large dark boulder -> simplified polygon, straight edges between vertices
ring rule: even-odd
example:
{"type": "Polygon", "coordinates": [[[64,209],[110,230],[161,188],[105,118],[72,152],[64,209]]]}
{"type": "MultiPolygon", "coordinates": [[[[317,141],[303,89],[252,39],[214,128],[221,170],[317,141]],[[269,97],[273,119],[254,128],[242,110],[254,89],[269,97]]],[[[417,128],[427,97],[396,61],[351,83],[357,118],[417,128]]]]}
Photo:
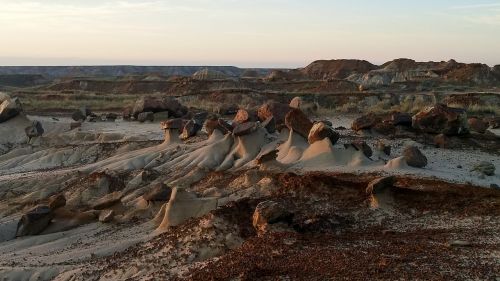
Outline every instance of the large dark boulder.
{"type": "Polygon", "coordinates": [[[289,128],[287,129],[292,130],[307,139],[310,131],[313,125],[313,124],[305,114],[299,109],[292,109],[286,114],[285,119],[285,125],[289,128]]]}
{"type": "Polygon", "coordinates": [[[203,126],[193,120],[189,120],[184,126],[180,137],[182,138],[180,139],[187,139],[194,136],[201,130],[203,126]]]}
{"type": "Polygon", "coordinates": [[[421,168],[425,167],[427,165],[428,161],[425,155],[415,146],[409,146],[404,149],[403,154],[407,164],[412,167],[421,168]]]}
{"type": "Polygon", "coordinates": [[[255,122],[248,122],[241,124],[237,124],[233,131],[233,134],[236,136],[242,136],[247,135],[253,132],[257,129],[257,126],[255,122]]]}
{"type": "Polygon", "coordinates": [[[364,115],[354,120],[351,126],[351,127],[354,131],[358,131],[368,129],[370,129],[382,121],[381,117],[373,113],[369,113],[369,114],[364,115]]]}
{"type": "Polygon", "coordinates": [[[25,128],[25,132],[28,138],[32,138],[42,136],[44,132],[41,122],[34,120],[36,121],[32,121],[32,124],[29,126],[25,128]]]}
{"type": "Polygon", "coordinates": [[[9,98],[11,97],[5,94],[1,94],[3,95],[0,98],[0,123],[4,122],[18,115],[22,112],[22,107],[20,102],[19,99],[15,98],[9,98]]]}
{"type": "Polygon", "coordinates": [[[279,126],[285,123],[285,117],[287,114],[291,109],[289,105],[272,101],[261,106],[258,110],[257,114],[260,121],[262,122],[264,121],[270,117],[274,117],[277,126],[279,126]]]}
{"type": "Polygon", "coordinates": [[[23,215],[18,223],[16,235],[18,237],[30,235],[35,235],[40,234],[44,230],[45,230],[53,218],[54,216],[52,210],[49,206],[43,205],[38,205],[23,215]]]}
{"type": "Polygon", "coordinates": [[[438,104],[420,112],[413,116],[413,120],[412,124],[413,128],[428,133],[438,134],[442,133],[446,135],[461,135],[468,134],[469,132],[467,121],[467,115],[465,109],[452,108],[442,104],[438,104]]]}

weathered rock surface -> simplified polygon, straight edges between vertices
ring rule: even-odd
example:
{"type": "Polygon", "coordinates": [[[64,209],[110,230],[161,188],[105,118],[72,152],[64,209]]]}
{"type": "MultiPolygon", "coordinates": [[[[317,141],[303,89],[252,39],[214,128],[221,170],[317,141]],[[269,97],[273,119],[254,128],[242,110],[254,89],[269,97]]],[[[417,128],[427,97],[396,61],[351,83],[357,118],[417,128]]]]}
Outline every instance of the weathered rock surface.
{"type": "Polygon", "coordinates": [[[52,210],[53,210],[57,209],[66,205],[66,199],[63,194],[58,194],[54,195],[49,198],[48,207],[52,210]]]}
{"type": "Polygon", "coordinates": [[[377,178],[369,183],[366,189],[366,193],[369,194],[376,194],[381,192],[388,188],[392,187],[394,185],[396,178],[393,176],[389,176],[385,177],[377,178]]]}
{"type": "Polygon", "coordinates": [[[2,97],[0,97],[0,123],[4,122],[16,116],[22,112],[22,107],[20,102],[19,99],[15,98],[9,98],[11,97],[5,94],[2,94],[2,97]]]}
{"type": "Polygon", "coordinates": [[[256,230],[259,234],[263,234],[269,230],[270,225],[280,222],[285,222],[289,220],[292,215],[286,210],[284,206],[274,201],[264,201],[257,205],[253,215],[253,225],[256,230]]]}
{"type": "Polygon", "coordinates": [[[416,114],[413,118],[412,127],[423,132],[439,134],[442,133],[448,135],[462,135],[468,133],[467,115],[464,109],[452,108],[442,104],[438,104],[433,107],[431,107],[416,114]]]}
{"type": "Polygon", "coordinates": [[[405,148],[403,152],[403,156],[405,157],[406,162],[409,166],[418,168],[422,168],[426,166],[428,162],[427,159],[423,153],[415,146],[409,146],[405,148]]]}
{"type": "Polygon", "coordinates": [[[30,138],[39,137],[43,135],[44,131],[43,127],[41,123],[41,122],[34,120],[31,125],[25,128],[25,131],[28,138],[30,138]]]}
{"type": "Polygon", "coordinates": [[[314,142],[322,140],[326,138],[328,138],[332,144],[333,145],[339,140],[340,136],[340,134],[333,130],[333,128],[322,122],[318,122],[313,125],[313,126],[310,131],[308,136],[308,140],[309,144],[313,144],[314,142]]]}
{"type": "Polygon", "coordinates": [[[234,123],[240,124],[252,121],[256,121],[257,119],[257,117],[255,113],[244,109],[239,109],[236,115],[233,120],[234,123]]]}
{"type": "Polygon", "coordinates": [[[105,223],[111,222],[113,219],[115,214],[114,210],[104,210],[99,213],[99,221],[105,223]]]}
{"type": "Polygon", "coordinates": [[[181,130],[183,127],[183,120],[179,118],[175,118],[177,119],[170,119],[166,121],[162,121],[160,124],[161,128],[164,130],[169,130],[174,129],[181,130]]]}
{"type": "Polygon", "coordinates": [[[301,110],[297,109],[292,109],[286,114],[285,119],[285,124],[288,128],[288,129],[292,130],[305,138],[308,138],[309,134],[310,131],[313,125],[313,124],[309,119],[301,110]]]}
{"type": "Polygon", "coordinates": [[[277,126],[278,125],[285,124],[285,117],[287,114],[291,109],[289,105],[272,101],[265,104],[261,106],[258,110],[258,117],[261,122],[264,121],[270,117],[274,117],[277,126]]]}
{"type": "Polygon", "coordinates": [[[168,199],[169,201],[171,195],[172,189],[163,183],[159,183],[152,189],[143,195],[143,198],[147,201],[155,201],[168,202],[168,199]]]}
{"type": "Polygon", "coordinates": [[[346,147],[346,148],[350,146],[354,147],[356,150],[361,151],[362,151],[365,156],[369,158],[373,155],[373,152],[370,146],[364,141],[360,140],[356,140],[349,144],[345,144],[344,147],[346,147]]]}
{"type": "Polygon", "coordinates": [[[52,211],[49,206],[43,205],[38,205],[32,209],[22,216],[18,224],[16,235],[18,237],[30,235],[36,235],[42,232],[49,224],[54,216],[52,211]]]}
{"type": "Polygon", "coordinates": [[[140,112],[137,117],[137,121],[141,122],[147,122],[145,121],[153,122],[154,120],[154,113],[152,112],[140,112]]]}
{"type": "Polygon", "coordinates": [[[369,113],[369,114],[364,115],[354,120],[351,126],[351,127],[354,131],[358,131],[372,128],[374,126],[382,121],[382,118],[373,113],[369,113]]]}
{"type": "Polygon", "coordinates": [[[484,134],[488,128],[488,124],[477,118],[469,118],[468,121],[468,123],[470,130],[481,134],[484,134]]]}
{"type": "Polygon", "coordinates": [[[194,136],[202,129],[202,125],[193,120],[189,120],[184,126],[180,137],[182,139],[187,139],[194,136]]]}
{"type": "Polygon", "coordinates": [[[255,122],[247,122],[245,123],[236,125],[236,126],[233,131],[233,134],[236,136],[240,136],[247,135],[253,132],[257,129],[257,126],[255,122]]]}
{"type": "Polygon", "coordinates": [[[269,117],[261,123],[262,127],[266,129],[268,132],[272,134],[272,133],[276,132],[276,123],[274,117],[269,117]]]}

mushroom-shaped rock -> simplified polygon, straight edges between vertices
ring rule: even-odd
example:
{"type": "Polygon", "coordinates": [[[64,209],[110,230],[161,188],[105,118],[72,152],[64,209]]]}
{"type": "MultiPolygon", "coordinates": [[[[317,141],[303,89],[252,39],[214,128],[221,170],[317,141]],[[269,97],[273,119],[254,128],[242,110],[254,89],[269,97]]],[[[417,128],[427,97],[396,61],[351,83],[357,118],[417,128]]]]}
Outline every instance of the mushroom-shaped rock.
{"type": "Polygon", "coordinates": [[[287,113],[285,117],[285,125],[289,128],[287,129],[292,130],[305,138],[308,138],[309,134],[310,131],[313,125],[313,124],[309,119],[301,110],[297,109],[293,109],[287,113]]]}
{"type": "Polygon", "coordinates": [[[43,126],[42,126],[41,122],[35,120],[33,121],[32,121],[31,125],[25,128],[25,132],[28,138],[32,138],[42,136],[44,132],[43,126]]]}
{"type": "Polygon", "coordinates": [[[412,124],[413,128],[427,133],[433,133],[438,134],[442,133],[448,135],[461,135],[469,133],[468,127],[466,110],[462,109],[448,107],[442,104],[437,104],[418,113],[414,116],[412,124]]]}
{"type": "Polygon", "coordinates": [[[418,168],[422,168],[426,166],[428,162],[427,159],[423,153],[415,146],[408,146],[404,149],[403,153],[404,159],[405,157],[406,162],[409,166],[418,168]]]}
{"type": "Polygon", "coordinates": [[[160,124],[161,128],[164,130],[174,130],[172,129],[178,130],[180,131],[183,126],[183,120],[179,118],[175,118],[177,119],[170,119],[166,121],[162,121],[160,124]]]}
{"type": "Polygon", "coordinates": [[[332,145],[336,143],[340,137],[340,134],[333,130],[334,129],[323,122],[318,122],[313,125],[313,126],[310,131],[308,136],[308,140],[309,144],[313,144],[314,142],[322,140],[326,138],[328,138],[332,144],[332,145]]]}
{"type": "Polygon", "coordinates": [[[223,119],[211,118],[210,118],[205,121],[205,129],[208,135],[212,135],[213,131],[217,129],[224,134],[228,133],[233,131],[233,127],[225,121],[223,119]]]}
{"type": "Polygon", "coordinates": [[[268,132],[269,133],[273,134],[272,133],[276,132],[276,123],[274,117],[269,117],[261,123],[261,126],[267,130],[268,132]]]}
{"type": "Polygon", "coordinates": [[[54,216],[54,214],[49,206],[43,205],[38,205],[23,215],[18,223],[16,235],[18,237],[29,235],[35,235],[39,234],[46,229],[49,224],[54,216]]]}
{"type": "Polygon", "coordinates": [[[258,110],[258,117],[261,122],[264,121],[270,117],[274,117],[275,121],[278,126],[285,123],[285,117],[287,114],[291,109],[289,105],[272,101],[261,106],[258,110]]]}
{"type": "Polygon", "coordinates": [[[183,130],[181,136],[180,135],[181,139],[187,139],[194,136],[202,129],[202,125],[198,124],[197,122],[193,120],[190,120],[184,125],[183,130]]]}
{"type": "Polygon", "coordinates": [[[253,132],[257,129],[257,126],[255,122],[246,122],[248,123],[239,124],[234,128],[233,133],[236,136],[240,136],[247,135],[253,132]]]}

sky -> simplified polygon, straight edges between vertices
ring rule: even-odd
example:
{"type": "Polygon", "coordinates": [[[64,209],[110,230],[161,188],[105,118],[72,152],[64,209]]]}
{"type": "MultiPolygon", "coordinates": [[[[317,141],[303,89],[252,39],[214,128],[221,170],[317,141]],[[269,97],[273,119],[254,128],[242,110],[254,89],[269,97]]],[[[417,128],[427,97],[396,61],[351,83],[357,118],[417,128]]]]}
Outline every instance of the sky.
{"type": "Polygon", "coordinates": [[[118,64],[151,65],[233,65],[243,67],[302,67],[315,60],[346,58],[365,59],[377,64],[397,58],[410,58],[420,61],[455,59],[462,62],[481,62],[492,66],[500,63],[500,0],[349,0],[184,0],[0,0],[0,65],[101,65],[118,64]]]}

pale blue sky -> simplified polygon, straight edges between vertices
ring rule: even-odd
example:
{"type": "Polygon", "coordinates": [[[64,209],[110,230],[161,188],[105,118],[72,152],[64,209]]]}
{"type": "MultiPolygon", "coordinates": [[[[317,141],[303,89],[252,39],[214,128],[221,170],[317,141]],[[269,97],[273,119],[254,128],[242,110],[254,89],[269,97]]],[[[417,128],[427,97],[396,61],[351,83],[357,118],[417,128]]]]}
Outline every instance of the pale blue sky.
{"type": "Polygon", "coordinates": [[[353,0],[349,1],[331,0],[256,0],[250,1],[220,0],[0,0],[0,65],[138,64],[143,65],[233,65],[247,67],[299,67],[317,59],[350,58],[366,59],[378,64],[394,58],[407,57],[422,61],[455,59],[466,62],[483,62],[491,65],[500,64],[500,0],[471,1],[467,0],[433,0],[415,1],[393,0],[353,0]]]}

